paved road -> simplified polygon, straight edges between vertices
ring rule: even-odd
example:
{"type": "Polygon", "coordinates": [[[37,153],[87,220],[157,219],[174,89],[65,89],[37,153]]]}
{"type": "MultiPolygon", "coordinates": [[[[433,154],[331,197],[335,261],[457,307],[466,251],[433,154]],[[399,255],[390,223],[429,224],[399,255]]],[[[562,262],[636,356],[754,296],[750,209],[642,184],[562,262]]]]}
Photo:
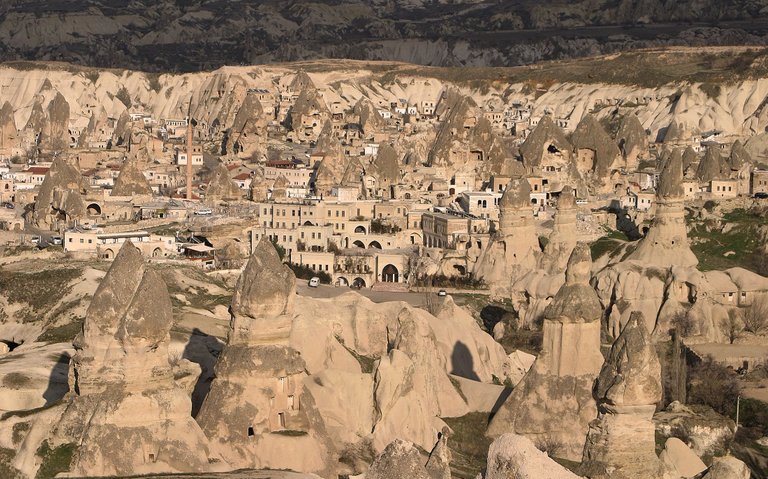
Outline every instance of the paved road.
{"type": "Polygon", "coordinates": [[[300,295],[317,298],[333,298],[350,291],[355,291],[375,302],[379,303],[390,301],[404,301],[414,306],[419,307],[425,304],[425,293],[403,292],[376,291],[366,288],[359,290],[341,286],[320,285],[319,287],[313,288],[308,287],[306,280],[297,279],[297,291],[300,295]]]}

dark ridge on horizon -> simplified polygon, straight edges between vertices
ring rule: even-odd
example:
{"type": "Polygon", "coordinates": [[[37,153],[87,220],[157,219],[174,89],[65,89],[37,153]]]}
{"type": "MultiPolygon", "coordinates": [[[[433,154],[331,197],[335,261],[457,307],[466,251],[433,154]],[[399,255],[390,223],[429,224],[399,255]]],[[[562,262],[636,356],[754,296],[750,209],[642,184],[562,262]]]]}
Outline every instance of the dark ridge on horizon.
{"type": "Polygon", "coordinates": [[[768,46],[768,0],[685,0],[673,3],[660,0],[539,1],[435,0],[336,0],[324,1],[180,0],[120,2],[116,0],[14,0],[0,4],[0,61],[62,61],[89,67],[130,69],[154,72],[188,72],[214,69],[227,65],[276,63],[320,59],[386,60],[433,66],[495,67],[525,65],[548,60],[562,60],[665,46],[768,46]]]}

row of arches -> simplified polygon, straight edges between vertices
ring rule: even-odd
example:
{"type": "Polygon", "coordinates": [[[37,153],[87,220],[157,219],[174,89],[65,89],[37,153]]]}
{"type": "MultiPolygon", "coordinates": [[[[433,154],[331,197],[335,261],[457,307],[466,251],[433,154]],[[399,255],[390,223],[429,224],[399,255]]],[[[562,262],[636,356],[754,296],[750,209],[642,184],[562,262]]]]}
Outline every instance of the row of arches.
{"type": "MultiPolygon", "coordinates": [[[[374,240],[375,241],[372,241],[368,244],[367,249],[382,249],[381,245],[378,241],[374,240]]],[[[352,247],[354,247],[362,249],[366,249],[366,245],[365,244],[362,240],[356,240],[352,243],[352,247]]]]}

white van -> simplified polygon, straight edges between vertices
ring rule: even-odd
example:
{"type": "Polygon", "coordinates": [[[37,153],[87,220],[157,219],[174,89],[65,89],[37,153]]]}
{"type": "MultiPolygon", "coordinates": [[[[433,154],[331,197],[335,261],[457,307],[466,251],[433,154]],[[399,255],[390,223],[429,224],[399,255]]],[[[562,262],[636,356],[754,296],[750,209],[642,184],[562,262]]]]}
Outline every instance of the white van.
{"type": "Polygon", "coordinates": [[[319,277],[313,277],[309,280],[308,285],[310,287],[318,287],[320,283],[320,281],[319,277]]]}

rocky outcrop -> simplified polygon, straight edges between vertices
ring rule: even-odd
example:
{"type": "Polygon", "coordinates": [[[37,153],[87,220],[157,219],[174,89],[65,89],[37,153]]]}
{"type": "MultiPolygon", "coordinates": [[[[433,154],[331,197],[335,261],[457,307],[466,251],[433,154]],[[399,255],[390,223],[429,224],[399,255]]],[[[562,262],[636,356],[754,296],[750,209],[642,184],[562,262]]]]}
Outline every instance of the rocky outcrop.
{"type": "Polygon", "coordinates": [[[713,147],[708,147],[704,156],[700,162],[696,172],[696,178],[702,182],[708,182],[717,179],[727,178],[729,172],[729,168],[717,149],[713,147]]]}
{"type": "Polygon", "coordinates": [[[616,137],[616,141],[625,161],[625,168],[630,171],[636,169],[639,163],[639,159],[645,156],[648,150],[648,137],[636,114],[628,114],[623,116],[616,137]]]}
{"type": "Polygon", "coordinates": [[[718,457],[714,459],[712,465],[702,479],[748,479],[752,476],[748,466],[740,460],[732,456],[726,456],[724,457],[718,457]]]}
{"type": "Polygon", "coordinates": [[[192,417],[189,392],[180,385],[190,383],[185,377],[192,374],[192,384],[199,373],[186,359],[171,365],[168,349],[173,318],[170,297],[160,274],[145,265],[141,251],[126,241],[99,286],[88,309],[82,331],[75,340],[75,354],[70,372],[70,394],[61,406],[61,418],[50,425],[43,420],[33,426],[14,463],[21,471],[33,471],[39,464],[37,455],[42,447],[55,452],[62,448],[71,452],[69,467],[70,474],[76,477],[211,471],[226,468],[219,456],[211,451],[206,438],[192,417]]]}
{"type": "Polygon", "coordinates": [[[694,168],[698,162],[698,155],[694,149],[689,145],[684,151],[682,157],[684,178],[691,178],[695,176],[695,170],[694,168]]]}
{"type": "Polygon", "coordinates": [[[144,175],[137,161],[133,159],[127,159],[123,165],[111,191],[112,196],[152,195],[152,189],[147,179],[144,175]]]}
{"type": "Polygon", "coordinates": [[[262,168],[255,168],[251,177],[249,188],[249,198],[255,202],[265,202],[269,197],[269,185],[262,168]]]}
{"type": "Polygon", "coordinates": [[[571,136],[571,143],[574,149],[578,171],[582,173],[593,172],[596,180],[601,181],[607,180],[612,170],[618,169],[621,153],[616,144],[593,115],[587,114],[581,120],[571,136]]]}
{"type": "Polygon", "coordinates": [[[598,400],[599,416],[590,425],[587,441],[584,448],[583,461],[603,474],[594,477],[630,479],[661,476],[661,464],[655,453],[654,425],[651,419],[657,402],[661,400],[662,393],[661,376],[661,367],[641,313],[635,312],[613,345],[611,351],[600,372],[595,391],[598,400]]]}
{"type": "Polygon", "coordinates": [[[7,100],[0,110],[0,150],[4,150],[6,155],[9,156],[13,148],[18,145],[18,134],[14,114],[13,107],[7,100]]]}
{"type": "Polygon", "coordinates": [[[677,148],[672,153],[666,163],[662,166],[656,198],[657,209],[646,236],[638,243],[637,248],[625,259],[637,261],[645,265],[653,265],[664,268],[674,265],[685,267],[694,267],[698,264],[698,260],[691,250],[688,242],[683,203],[684,193],[682,184],[683,174],[682,155],[677,148]]]}
{"type": "Polygon", "coordinates": [[[659,458],[665,470],[674,477],[681,477],[687,479],[695,477],[706,470],[706,466],[696,454],[683,442],[678,438],[673,437],[666,440],[664,448],[659,456],[659,458]]]}
{"type": "Polygon", "coordinates": [[[240,105],[234,118],[230,128],[226,136],[227,140],[226,151],[235,154],[243,156],[251,156],[255,153],[260,151],[265,143],[264,130],[266,124],[269,118],[265,113],[256,93],[249,91],[240,105]]]}
{"type": "Polygon", "coordinates": [[[732,145],[730,154],[728,158],[728,165],[731,171],[738,171],[746,165],[752,165],[752,158],[740,140],[736,140],[732,145]]]}
{"type": "Polygon", "coordinates": [[[46,121],[42,132],[41,147],[53,150],[63,150],[67,148],[70,142],[69,131],[70,105],[62,94],[58,92],[48,106],[47,110],[46,121]]]}
{"type": "Polygon", "coordinates": [[[489,479],[548,479],[552,478],[565,479],[576,479],[580,478],[550,458],[546,453],[539,450],[530,439],[523,436],[512,434],[504,434],[493,442],[489,448],[487,462],[488,466],[484,478],[489,479]]]}
{"type": "Polygon", "coordinates": [[[412,443],[398,439],[387,445],[374,461],[365,476],[366,479],[398,479],[402,478],[425,479],[451,479],[450,464],[451,456],[446,444],[448,428],[441,435],[426,461],[419,451],[412,443]]]}
{"type": "Polygon", "coordinates": [[[526,170],[530,171],[540,166],[552,149],[556,149],[560,153],[569,155],[573,148],[563,132],[554,122],[550,115],[544,115],[522,145],[520,151],[526,170]]]}
{"type": "Polygon", "coordinates": [[[482,252],[477,262],[474,266],[474,274],[478,277],[482,278],[495,289],[498,295],[503,291],[509,292],[512,285],[529,271],[536,267],[537,255],[540,251],[533,220],[533,216],[530,204],[530,185],[526,178],[520,177],[511,180],[500,200],[499,205],[500,214],[498,230],[487,246],[482,252]]]}
{"type": "Polygon", "coordinates": [[[35,205],[33,218],[36,225],[44,228],[55,229],[61,220],[67,225],[73,220],[86,216],[86,207],[82,196],[87,190],[87,184],[77,168],[61,156],[54,161],[41,186],[35,205]]]}
{"type": "Polygon", "coordinates": [[[288,267],[282,264],[272,244],[266,240],[258,243],[236,286],[230,310],[232,316],[227,341],[215,367],[215,377],[197,418],[202,429],[212,440],[224,458],[235,468],[255,468],[286,469],[330,475],[333,470],[333,445],[327,436],[324,423],[311,397],[304,392],[303,384],[307,376],[305,363],[299,352],[287,344],[294,312],[295,277],[288,267]]]}
{"type": "Polygon", "coordinates": [[[368,99],[368,98],[364,97],[357,102],[353,108],[353,113],[359,117],[359,124],[364,135],[369,136],[378,131],[383,127],[385,123],[374,104],[368,99]]]}
{"type": "Polygon", "coordinates": [[[243,193],[237,184],[232,180],[228,169],[223,163],[219,163],[212,173],[206,189],[206,201],[230,201],[242,199],[243,193]]]}
{"type": "Polygon", "coordinates": [[[540,266],[550,274],[560,273],[564,272],[569,258],[577,242],[578,233],[577,228],[577,210],[573,188],[569,186],[565,186],[561,192],[557,203],[553,229],[548,242],[544,248],[540,266]]]}
{"type": "Polygon", "coordinates": [[[487,432],[490,437],[497,437],[508,432],[524,435],[534,441],[561,443],[563,457],[578,458],[582,452],[589,423],[597,414],[596,404],[592,396],[592,387],[603,363],[603,358],[600,352],[600,321],[603,311],[600,301],[589,283],[591,266],[590,249],[585,243],[581,243],[573,250],[568,265],[565,282],[544,312],[544,335],[541,353],[532,367],[492,419],[487,432]]]}

